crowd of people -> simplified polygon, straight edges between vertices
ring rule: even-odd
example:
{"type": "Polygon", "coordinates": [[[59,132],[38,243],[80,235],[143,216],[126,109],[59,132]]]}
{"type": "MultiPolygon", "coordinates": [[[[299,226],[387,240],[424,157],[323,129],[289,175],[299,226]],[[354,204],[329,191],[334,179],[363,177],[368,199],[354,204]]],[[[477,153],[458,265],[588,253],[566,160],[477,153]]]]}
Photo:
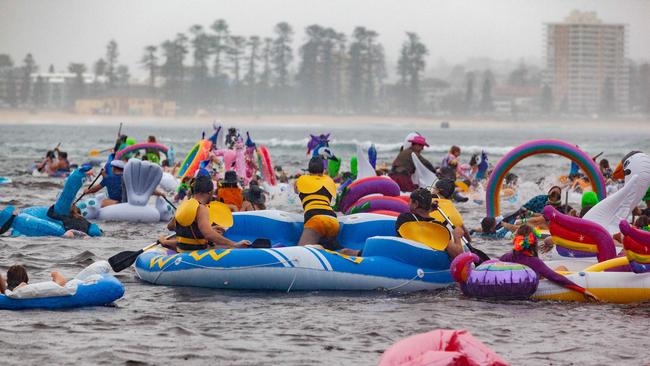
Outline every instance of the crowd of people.
{"type": "MultiPolygon", "coordinates": [[[[457,187],[477,187],[490,175],[486,153],[471,155],[467,163],[461,163],[461,147],[453,145],[437,166],[423,156],[423,151],[429,146],[425,136],[411,133],[388,169],[376,168],[379,173],[385,172],[403,191],[409,193],[409,212],[400,213],[395,222],[395,236],[409,238],[407,228],[438,224],[450,232],[444,249],[451,260],[467,248],[478,255],[482,261],[489,259],[486,254],[472,246],[472,236],[493,240],[512,240],[513,249],[500,256],[500,260],[527,265],[539,275],[593,299],[594,295],[546,266],[538,254],[549,251],[553,244],[550,237],[540,241],[539,229],[547,229],[549,223],[542,213],[545,207],[550,205],[563,214],[582,217],[599,202],[597,195],[586,189],[582,194],[581,207],[575,209],[569,205],[565,195],[569,191],[583,192],[587,177],[573,166],[565,182],[551,187],[548,192],[531,198],[520,209],[505,217],[486,217],[481,220],[480,227],[470,231],[462,222],[454,222],[439,208],[443,203],[460,217],[452,204],[465,202],[469,199],[458,192],[457,187]],[[412,178],[416,171],[415,158],[438,179],[429,187],[420,187],[412,178]]],[[[175,197],[179,205],[167,228],[175,233],[175,239],[159,238],[160,244],[179,253],[214,248],[248,248],[252,244],[249,240],[231,241],[225,234],[226,229],[211,217],[210,206],[214,202],[225,205],[231,212],[265,210],[269,194],[262,186],[258,167],[254,161],[246,161],[252,167],[250,176],[242,177],[231,167],[224,167],[215,154],[211,155],[194,176],[184,178],[175,197]]],[[[311,157],[303,173],[290,177],[279,166],[273,169],[279,182],[287,183],[294,178],[293,188],[300,201],[304,217],[304,226],[297,246],[309,245],[354,256],[364,255],[362,251],[343,247],[337,241],[340,225],[333,207],[337,194],[337,183],[354,176],[355,172],[339,172],[340,162],[329,146],[329,135],[312,136],[311,157]]],[[[102,207],[126,202],[123,176],[126,162],[133,157],[161,165],[165,171],[175,173],[179,166],[161,156],[157,149],[145,149],[142,153],[137,151],[122,155],[121,159],[110,159],[101,172],[102,180],[96,185],[83,191],[84,195],[106,190],[107,198],[102,203],[102,207]]],[[[47,153],[45,159],[36,166],[38,170],[50,173],[70,170],[67,153],[57,148],[47,153]]],[[[21,266],[12,266],[7,273],[7,289],[13,290],[28,283],[27,271],[21,266]]],[[[647,208],[636,208],[634,225],[643,230],[650,230],[650,189],[644,198],[647,208]]],[[[232,127],[224,138],[228,149],[234,149],[243,142],[240,132],[232,127]]],[[[605,158],[597,162],[603,176],[612,184],[618,179],[605,158]]],[[[121,134],[116,141],[112,156],[136,141],[121,134]]],[[[517,191],[518,177],[510,172],[505,178],[502,189],[517,191]]],[[[85,220],[72,207],[68,217],[58,219],[81,223],[85,220]]],[[[65,279],[54,271],[52,279],[63,286],[65,279]]],[[[156,136],[148,136],[147,143],[156,144],[156,136]]],[[[0,281],[0,289],[4,292],[5,281],[0,281]]],[[[165,195],[165,192],[155,191],[154,195],[165,195]]]]}

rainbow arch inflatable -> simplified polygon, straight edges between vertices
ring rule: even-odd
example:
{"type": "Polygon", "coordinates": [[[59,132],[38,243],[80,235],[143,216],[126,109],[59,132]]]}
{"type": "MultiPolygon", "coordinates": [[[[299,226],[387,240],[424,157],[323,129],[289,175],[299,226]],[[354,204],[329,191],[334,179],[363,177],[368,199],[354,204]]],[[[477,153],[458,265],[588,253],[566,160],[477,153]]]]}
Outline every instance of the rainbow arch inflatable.
{"type": "Polygon", "coordinates": [[[526,158],[533,155],[544,154],[553,154],[563,156],[575,162],[586,175],[589,179],[593,190],[598,196],[601,201],[606,197],[606,185],[605,180],[600,171],[598,166],[593,162],[592,158],[583,151],[571,144],[558,140],[544,140],[531,141],[516,147],[499,160],[488,180],[486,188],[486,209],[488,217],[495,217],[500,215],[500,204],[499,200],[502,183],[506,175],[517,163],[526,158]]]}

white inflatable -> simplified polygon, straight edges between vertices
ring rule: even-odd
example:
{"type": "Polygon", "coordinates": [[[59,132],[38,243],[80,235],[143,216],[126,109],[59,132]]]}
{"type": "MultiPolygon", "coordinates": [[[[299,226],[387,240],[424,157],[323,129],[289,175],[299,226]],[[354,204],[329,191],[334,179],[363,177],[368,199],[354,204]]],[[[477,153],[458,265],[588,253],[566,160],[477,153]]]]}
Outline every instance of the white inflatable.
{"type": "Polygon", "coordinates": [[[159,187],[163,190],[169,193],[170,192],[175,192],[179,185],[180,184],[178,179],[173,176],[172,174],[165,172],[163,172],[161,180],[159,184],[159,187]]]}
{"type": "Polygon", "coordinates": [[[137,159],[130,159],[125,167],[123,175],[123,188],[126,192],[127,202],[104,207],[100,206],[105,196],[99,195],[93,199],[83,201],[78,204],[84,216],[89,219],[136,222],[149,222],[168,221],[173,215],[172,207],[160,197],[156,197],[154,206],[148,204],[151,195],[161,181],[162,175],[162,168],[155,164],[137,159]]]}
{"type": "Polygon", "coordinates": [[[650,186],[650,157],[644,153],[636,152],[627,155],[619,165],[616,170],[623,169],[625,176],[625,182],[624,186],[611,196],[609,196],[592,208],[583,218],[601,225],[612,234],[619,233],[619,224],[621,220],[625,220],[631,215],[632,211],[641,201],[650,186]]]}
{"type": "Polygon", "coordinates": [[[420,187],[430,187],[434,185],[438,179],[434,172],[430,171],[420,160],[415,153],[410,154],[415,167],[415,172],[411,178],[412,182],[420,187]]]}
{"type": "Polygon", "coordinates": [[[375,170],[369,162],[367,152],[364,152],[361,146],[357,145],[356,151],[357,157],[357,179],[361,179],[369,177],[372,177],[377,175],[375,170]]]}

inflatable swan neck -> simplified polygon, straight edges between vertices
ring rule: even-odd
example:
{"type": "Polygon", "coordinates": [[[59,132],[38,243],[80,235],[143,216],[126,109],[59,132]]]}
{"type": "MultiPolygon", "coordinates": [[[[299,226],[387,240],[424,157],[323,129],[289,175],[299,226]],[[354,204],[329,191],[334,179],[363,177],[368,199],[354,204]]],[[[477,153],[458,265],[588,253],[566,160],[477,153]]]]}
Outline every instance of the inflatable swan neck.
{"type": "Polygon", "coordinates": [[[457,256],[451,263],[450,268],[450,272],[452,277],[456,282],[461,283],[466,283],[469,275],[472,270],[471,264],[480,264],[480,259],[477,255],[470,252],[466,252],[457,256]]]}
{"type": "Polygon", "coordinates": [[[77,193],[83,184],[83,182],[87,168],[80,168],[73,171],[65,181],[64,187],[57,200],[54,206],[54,211],[56,214],[66,216],[70,214],[70,209],[77,193]]]}

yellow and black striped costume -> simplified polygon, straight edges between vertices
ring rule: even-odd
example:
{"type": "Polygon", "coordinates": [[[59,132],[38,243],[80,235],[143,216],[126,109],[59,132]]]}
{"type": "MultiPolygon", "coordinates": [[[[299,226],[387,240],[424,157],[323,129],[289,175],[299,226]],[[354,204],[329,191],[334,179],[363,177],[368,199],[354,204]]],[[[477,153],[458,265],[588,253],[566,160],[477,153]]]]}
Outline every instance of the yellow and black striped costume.
{"type": "Polygon", "coordinates": [[[336,186],[333,180],[329,176],[319,175],[303,175],[295,182],[304,211],[304,228],[314,230],[323,238],[331,238],[337,236],[339,229],[339,224],[334,211],[331,206],[331,202],[336,196],[336,186]]]}

